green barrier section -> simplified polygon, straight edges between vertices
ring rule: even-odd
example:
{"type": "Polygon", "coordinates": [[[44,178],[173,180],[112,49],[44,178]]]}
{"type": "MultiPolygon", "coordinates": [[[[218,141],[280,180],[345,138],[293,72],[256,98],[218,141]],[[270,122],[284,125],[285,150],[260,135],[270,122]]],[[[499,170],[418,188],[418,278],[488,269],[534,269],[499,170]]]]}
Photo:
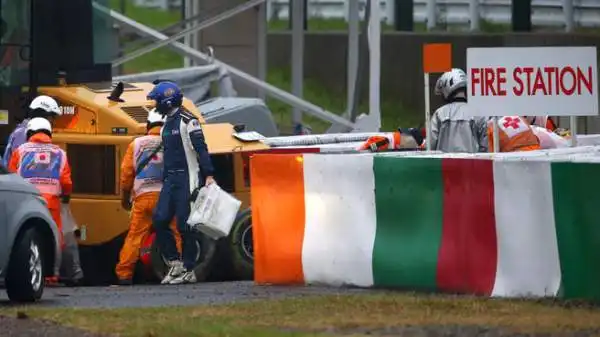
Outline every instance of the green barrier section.
{"type": "Polygon", "coordinates": [[[577,298],[600,299],[600,165],[584,163],[552,163],[552,177],[555,219],[562,277],[562,295],[566,298],[577,298]]]}
{"type": "Polygon", "coordinates": [[[442,174],[442,159],[434,159],[379,157],[375,156],[374,161],[375,189],[377,227],[373,255],[373,267],[374,285],[379,286],[398,286],[423,289],[436,289],[436,272],[442,233],[443,185],[442,174]]]}

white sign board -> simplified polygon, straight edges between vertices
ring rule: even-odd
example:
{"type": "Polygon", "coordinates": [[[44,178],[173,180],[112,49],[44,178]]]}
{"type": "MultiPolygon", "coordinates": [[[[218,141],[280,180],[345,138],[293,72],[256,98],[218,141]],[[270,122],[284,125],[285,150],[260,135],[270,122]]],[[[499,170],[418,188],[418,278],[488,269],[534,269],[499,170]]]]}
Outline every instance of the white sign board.
{"type": "Polygon", "coordinates": [[[468,102],[476,116],[512,116],[516,115],[539,116],[547,115],[554,116],[587,116],[598,115],[598,83],[596,47],[526,47],[522,48],[467,48],[468,102]]]}

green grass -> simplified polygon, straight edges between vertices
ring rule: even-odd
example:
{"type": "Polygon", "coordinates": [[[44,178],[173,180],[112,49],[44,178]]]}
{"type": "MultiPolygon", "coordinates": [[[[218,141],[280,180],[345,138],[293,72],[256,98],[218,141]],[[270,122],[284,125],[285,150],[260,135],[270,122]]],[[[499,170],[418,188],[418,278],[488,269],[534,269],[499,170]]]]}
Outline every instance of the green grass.
{"type": "MultiPolygon", "coordinates": [[[[183,67],[183,57],[165,47],[159,49],[139,57],[123,65],[123,73],[127,74],[183,67]]],[[[162,29],[181,20],[181,14],[179,10],[173,11],[164,11],[155,9],[138,7],[134,6],[131,0],[125,2],[125,15],[143,24],[156,29],[162,29]]],[[[149,43],[135,43],[131,44],[126,41],[122,41],[128,46],[127,51],[131,51],[149,43]]],[[[121,0],[110,0],[110,5],[113,10],[120,11],[120,6],[121,0]]]]}
{"type": "Polygon", "coordinates": [[[179,337],[216,336],[239,337],[326,336],[340,336],[365,336],[370,335],[366,330],[374,331],[411,326],[482,326],[520,333],[556,333],[600,329],[600,310],[589,308],[569,308],[532,301],[477,298],[466,296],[425,295],[391,292],[356,295],[340,295],[318,296],[279,300],[265,300],[225,305],[210,305],[190,307],[116,309],[102,309],[35,308],[0,309],[0,315],[15,316],[18,312],[30,318],[48,320],[94,332],[109,333],[124,337],[179,337]]]}
{"type": "MultiPolygon", "coordinates": [[[[181,10],[164,11],[150,8],[146,8],[134,6],[133,0],[125,0],[125,15],[145,25],[157,28],[164,28],[181,20],[181,10]]],[[[113,10],[120,11],[121,0],[109,0],[110,6],[113,10]]]]}
{"type": "MultiPolygon", "coordinates": [[[[183,66],[183,57],[173,51],[163,47],[154,51],[148,53],[123,64],[123,74],[132,74],[166,69],[179,68],[183,66]]],[[[127,45],[126,51],[132,51],[146,45],[145,43],[134,43],[136,42],[127,45]]]]}
{"type": "MultiPolygon", "coordinates": [[[[344,113],[346,109],[346,92],[338,92],[326,87],[318,81],[308,78],[304,82],[304,98],[310,102],[327,109],[332,112],[340,114],[344,113]]],[[[381,101],[382,130],[392,130],[400,125],[404,126],[415,125],[420,121],[414,116],[418,116],[405,109],[400,101],[391,101],[381,101]]],[[[284,128],[291,128],[291,120],[292,108],[288,105],[272,98],[268,98],[267,103],[272,112],[277,123],[284,128]]],[[[267,82],[289,92],[291,88],[291,71],[288,69],[271,69],[268,73],[267,82]]],[[[303,121],[311,127],[314,133],[319,133],[324,131],[328,128],[330,124],[321,120],[305,114],[303,121]]],[[[368,101],[359,104],[359,113],[368,112],[368,101]]]]}

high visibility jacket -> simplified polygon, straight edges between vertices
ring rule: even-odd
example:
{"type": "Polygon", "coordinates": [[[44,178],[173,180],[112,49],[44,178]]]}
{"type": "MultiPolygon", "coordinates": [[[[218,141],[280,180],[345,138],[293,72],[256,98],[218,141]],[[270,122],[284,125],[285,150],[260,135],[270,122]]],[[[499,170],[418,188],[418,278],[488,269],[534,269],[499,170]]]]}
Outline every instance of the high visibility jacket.
{"type": "Polygon", "coordinates": [[[51,143],[51,138],[44,133],[39,133],[32,136],[28,141],[17,148],[12,154],[10,159],[9,170],[18,174],[37,188],[47,201],[50,209],[60,208],[60,195],[70,195],[72,191],[71,171],[66,152],[58,146],[51,143]]]}
{"type": "MultiPolygon", "coordinates": [[[[528,122],[524,118],[517,116],[506,116],[498,119],[498,128],[500,139],[500,152],[528,151],[540,149],[539,140],[531,128],[528,122]]],[[[493,119],[488,120],[488,136],[490,153],[494,151],[493,144],[493,119]]]]}
{"type": "Polygon", "coordinates": [[[129,145],[124,158],[121,168],[121,182],[122,190],[132,192],[132,198],[150,192],[160,192],[163,182],[163,171],[164,167],[163,160],[163,152],[162,150],[155,153],[138,175],[134,175],[141,162],[147,159],[160,144],[161,140],[160,133],[160,127],[155,127],[150,129],[147,135],[135,139],[129,145]]]}

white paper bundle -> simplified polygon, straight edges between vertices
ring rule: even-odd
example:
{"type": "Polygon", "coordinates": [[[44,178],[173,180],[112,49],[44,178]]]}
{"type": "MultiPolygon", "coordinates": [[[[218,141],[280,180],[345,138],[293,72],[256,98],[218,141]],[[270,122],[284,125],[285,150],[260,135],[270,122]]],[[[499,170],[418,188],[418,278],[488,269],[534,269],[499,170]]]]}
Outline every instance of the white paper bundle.
{"type": "Polygon", "coordinates": [[[201,188],[195,201],[192,203],[190,215],[187,221],[189,226],[201,232],[215,240],[229,235],[238,212],[241,205],[240,201],[222,189],[215,183],[205,186],[201,188]]]}

